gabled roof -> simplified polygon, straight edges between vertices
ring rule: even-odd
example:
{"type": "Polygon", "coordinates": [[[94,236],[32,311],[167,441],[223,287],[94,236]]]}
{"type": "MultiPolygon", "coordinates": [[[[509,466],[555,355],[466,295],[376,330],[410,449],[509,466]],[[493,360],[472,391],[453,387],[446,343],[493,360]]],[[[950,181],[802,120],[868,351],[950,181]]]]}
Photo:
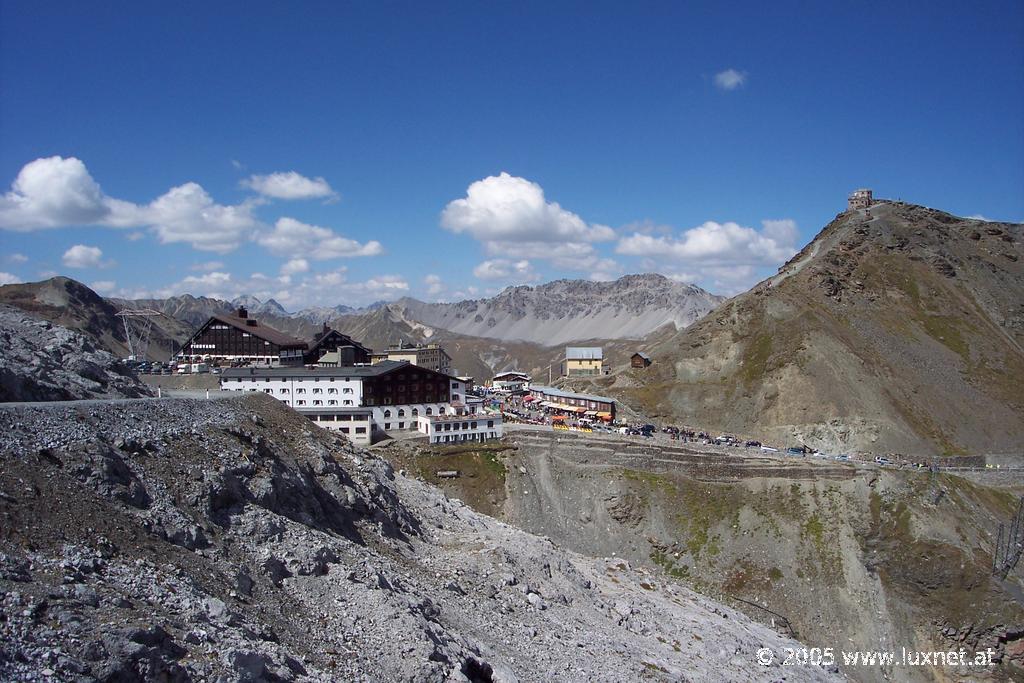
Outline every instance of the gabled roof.
{"type": "Polygon", "coordinates": [[[650,361],[651,359],[646,353],[642,352],[637,352],[632,355],[635,356],[639,356],[645,360],[650,361]]]}
{"type": "Polygon", "coordinates": [[[515,371],[505,371],[495,374],[492,380],[501,380],[502,378],[511,377],[517,378],[529,381],[532,378],[529,374],[521,372],[515,371]]]}
{"type": "Polygon", "coordinates": [[[303,341],[260,323],[252,318],[242,318],[232,315],[214,314],[208,322],[200,328],[200,332],[214,321],[222,322],[258,338],[272,343],[282,347],[296,347],[305,348],[307,343],[303,341]],[[248,324],[252,322],[257,324],[248,324]]]}
{"type": "Polygon", "coordinates": [[[370,353],[369,349],[353,339],[351,337],[332,328],[329,328],[314,336],[313,340],[309,343],[308,348],[311,351],[317,349],[320,345],[329,340],[332,336],[337,335],[349,345],[370,353]]]}
{"type": "Polygon", "coordinates": [[[601,347],[566,347],[566,360],[601,360],[603,357],[603,351],[601,347]]]}

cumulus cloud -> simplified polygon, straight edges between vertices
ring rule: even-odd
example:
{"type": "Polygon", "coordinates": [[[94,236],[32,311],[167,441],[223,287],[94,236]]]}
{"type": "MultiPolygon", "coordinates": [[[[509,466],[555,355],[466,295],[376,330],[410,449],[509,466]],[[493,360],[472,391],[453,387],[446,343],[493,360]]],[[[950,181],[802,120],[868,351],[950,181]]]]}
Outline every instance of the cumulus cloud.
{"type": "Polygon", "coordinates": [[[721,90],[730,91],[734,90],[742,86],[746,82],[747,74],[732,68],[730,68],[715,74],[714,79],[715,86],[721,90]]]}
{"type": "Polygon", "coordinates": [[[323,177],[309,178],[294,171],[273,173],[268,175],[253,175],[247,179],[240,182],[242,186],[253,190],[264,196],[279,199],[288,200],[311,199],[322,198],[332,200],[338,200],[338,195],[323,177]]]}
{"type": "Polygon", "coordinates": [[[22,282],[21,278],[11,273],[5,272],[0,272],[0,285],[18,284],[22,282]]]}
{"type": "Polygon", "coordinates": [[[224,269],[224,263],[220,261],[206,261],[208,262],[197,263],[190,266],[190,270],[194,271],[205,272],[220,270],[224,269]]]}
{"type": "Polygon", "coordinates": [[[290,260],[281,266],[280,272],[283,275],[289,276],[301,273],[308,272],[310,268],[308,261],[302,258],[296,258],[290,260]]]}
{"type": "Polygon", "coordinates": [[[507,259],[484,260],[474,268],[473,273],[477,278],[484,280],[514,280],[518,282],[532,282],[540,279],[539,275],[533,268],[529,260],[512,261],[507,259]]]}
{"type": "Polygon", "coordinates": [[[442,212],[441,223],[444,228],[458,234],[467,234],[485,243],[539,242],[543,243],[562,242],[587,243],[614,239],[615,232],[608,226],[587,223],[577,215],[562,208],[558,203],[547,201],[540,185],[519,177],[514,177],[504,172],[497,176],[491,176],[473,183],[468,187],[466,198],[452,200],[442,212]]]}
{"type": "Polygon", "coordinates": [[[62,262],[66,267],[82,269],[91,268],[104,268],[112,266],[113,261],[103,261],[103,253],[101,249],[97,247],[78,244],[71,247],[65,251],[62,257],[62,262]]]}
{"type": "Polygon", "coordinates": [[[439,295],[443,291],[444,287],[443,282],[441,277],[435,274],[429,274],[424,277],[423,281],[427,288],[428,295],[435,296],[439,295]]]}
{"type": "Polygon", "coordinates": [[[393,300],[409,292],[409,284],[402,276],[390,274],[376,275],[363,280],[350,280],[345,266],[323,273],[309,273],[297,279],[292,273],[270,276],[259,272],[237,278],[228,272],[220,271],[188,276],[170,285],[153,290],[127,292],[121,289],[120,294],[126,298],[163,298],[185,293],[228,300],[244,295],[250,295],[264,301],[272,298],[291,310],[313,305],[325,306],[340,303],[358,306],[381,300],[393,300]]]}
{"type": "Polygon", "coordinates": [[[13,253],[7,256],[7,260],[14,263],[19,263],[19,264],[27,262],[29,260],[28,257],[20,253],[13,253]]]}
{"type": "Polygon", "coordinates": [[[759,231],[733,222],[720,223],[711,221],[677,234],[647,234],[636,232],[619,240],[615,251],[621,255],[641,257],[644,268],[659,271],[674,279],[687,282],[698,282],[718,293],[733,294],[745,290],[768,268],[776,267],[790,258],[798,251],[799,230],[792,219],[763,220],[759,231]]]}
{"type": "Polygon", "coordinates": [[[357,241],[339,235],[327,228],[306,224],[292,218],[282,217],[276,223],[272,231],[261,235],[257,238],[258,243],[273,254],[281,257],[292,258],[308,257],[317,260],[325,260],[344,257],[356,257],[380,255],[383,251],[381,244],[373,239],[363,245],[357,241]]]}
{"type": "Polygon", "coordinates": [[[112,293],[116,290],[116,282],[111,280],[94,281],[89,285],[92,290],[102,295],[108,295],[112,293]]]}
{"type": "Polygon", "coordinates": [[[138,212],[141,222],[150,225],[161,243],[187,243],[197,250],[225,253],[235,250],[243,243],[251,239],[260,224],[253,214],[256,204],[250,201],[237,205],[218,205],[200,185],[191,182],[172,189],[138,212]]]}
{"type": "Polygon", "coordinates": [[[257,203],[251,200],[235,206],[217,204],[200,185],[190,182],[174,188],[147,205],[140,205],[106,196],[79,159],[57,157],[36,159],[24,166],[13,183],[11,191],[0,198],[0,228],[18,231],[26,231],[71,226],[94,225],[118,228],[150,227],[162,243],[187,242],[197,249],[224,253],[233,250],[249,238],[259,224],[251,212],[257,203]]]}
{"type": "Polygon", "coordinates": [[[620,239],[616,247],[616,252],[623,255],[644,256],[716,264],[743,264],[762,265],[775,264],[786,260],[797,251],[794,244],[797,233],[795,223],[789,219],[778,221],[764,221],[762,232],[733,222],[719,223],[711,221],[683,232],[679,237],[659,236],[637,233],[620,239]]]}

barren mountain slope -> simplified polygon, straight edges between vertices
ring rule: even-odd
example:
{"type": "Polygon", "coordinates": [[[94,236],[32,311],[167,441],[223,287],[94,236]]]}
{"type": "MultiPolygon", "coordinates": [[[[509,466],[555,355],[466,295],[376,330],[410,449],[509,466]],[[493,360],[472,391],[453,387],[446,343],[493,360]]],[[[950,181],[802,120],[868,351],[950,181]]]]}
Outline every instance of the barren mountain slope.
{"type": "Polygon", "coordinates": [[[658,274],[626,275],[613,282],[595,282],[579,280],[559,280],[535,287],[523,286],[509,288],[493,298],[446,304],[430,304],[411,299],[403,299],[397,302],[405,317],[432,326],[471,336],[528,341],[552,346],[583,339],[638,339],[669,322],[680,328],[686,327],[715,307],[722,299],[695,286],[676,282],[658,274]]]}
{"type": "MultiPolygon", "coordinates": [[[[128,347],[122,320],[114,315],[123,307],[115,305],[97,294],[87,286],[70,278],[61,276],[38,282],[0,286],[0,303],[4,303],[81,333],[93,340],[102,348],[121,358],[128,356],[128,347]]],[[[155,318],[148,355],[153,359],[166,359],[172,347],[184,339],[190,330],[189,326],[171,317],[155,318]]]]}
{"type": "Polygon", "coordinates": [[[0,408],[10,429],[0,440],[0,679],[51,677],[55,680],[171,680],[425,681],[824,680],[837,679],[821,667],[765,668],[756,664],[757,649],[798,645],[731,609],[616,560],[610,562],[582,557],[473,511],[424,484],[398,476],[382,460],[319,428],[270,397],[252,395],[213,400],[149,399],[129,403],[0,408]]]}
{"type": "Polygon", "coordinates": [[[151,395],[152,389],[140,381],[133,371],[111,353],[98,347],[93,339],[5,304],[0,305],[0,402],[139,397],[151,395]]]}
{"type": "Polygon", "coordinates": [[[652,416],[712,428],[758,434],[779,442],[798,441],[828,449],[935,454],[1020,451],[1024,443],[1024,254],[1021,225],[961,219],[934,209],[883,201],[868,209],[841,214],[775,276],[729,301],[699,323],[652,346],[655,365],[643,372],[622,371],[612,390],[652,416]]]}

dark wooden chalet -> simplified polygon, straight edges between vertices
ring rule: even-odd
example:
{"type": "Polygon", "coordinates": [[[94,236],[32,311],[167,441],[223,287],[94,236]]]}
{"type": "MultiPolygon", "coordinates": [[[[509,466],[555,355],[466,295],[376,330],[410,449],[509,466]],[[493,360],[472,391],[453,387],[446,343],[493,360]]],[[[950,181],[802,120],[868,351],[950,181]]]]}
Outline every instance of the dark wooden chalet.
{"type": "Polygon", "coordinates": [[[338,331],[328,327],[325,323],[321,332],[316,335],[306,351],[304,361],[306,365],[319,364],[326,366],[350,366],[370,363],[372,351],[350,337],[338,331]]]}
{"type": "Polygon", "coordinates": [[[245,308],[240,308],[231,315],[213,315],[182,347],[176,356],[180,359],[204,359],[274,363],[297,357],[300,363],[308,343],[260,323],[255,318],[249,318],[245,308]]]}

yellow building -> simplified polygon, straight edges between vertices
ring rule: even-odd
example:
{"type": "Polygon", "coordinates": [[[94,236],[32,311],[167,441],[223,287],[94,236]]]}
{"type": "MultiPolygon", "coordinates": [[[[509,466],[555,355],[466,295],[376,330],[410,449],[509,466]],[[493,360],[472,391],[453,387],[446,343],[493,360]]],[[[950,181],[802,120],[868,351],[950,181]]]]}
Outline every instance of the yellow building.
{"type": "Polygon", "coordinates": [[[384,360],[407,361],[416,366],[450,375],[451,367],[451,358],[440,345],[433,343],[425,346],[418,346],[402,344],[389,346],[387,351],[373,353],[370,360],[375,364],[384,360]]]}
{"type": "Polygon", "coordinates": [[[594,376],[603,374],[603,350],[599,347],[566,347],[566,356],[565,367],[567,376],[594,376]]]}

